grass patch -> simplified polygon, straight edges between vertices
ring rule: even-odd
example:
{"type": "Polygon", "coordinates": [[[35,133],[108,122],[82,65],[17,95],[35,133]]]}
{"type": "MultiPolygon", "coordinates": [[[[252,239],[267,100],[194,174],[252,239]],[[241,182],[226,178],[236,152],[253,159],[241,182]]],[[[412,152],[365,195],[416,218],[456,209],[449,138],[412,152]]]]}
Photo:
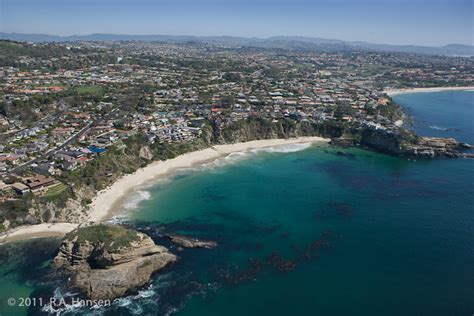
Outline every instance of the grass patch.
{"type": "Polygon", "coordinates": [[[100,86],[76,86],[78,87],[74,87],[74,91],[81,95],[99,95],[99,96],[104,94],[104,89],[100,86]]]}
{"type": "Polygon", "coordinates": [[[56,197],[62,193],[67,190],[67,186],[65,184],[61,183],[58,184],[48,189],[46,193],[44,195],[45,198],[50,198],[48,199],[54,198],[56,197]]]}
{"type": "Polygon", "coordinates": [[[81,244],[88,242],[96,245],[103,244],[105,249],[109,251],[114,251],[120,248],[129,246],[132,242],[140,240],[137,232],[118,226],[114,226],[101,224],[92,226],[80,228],[67,234],[65,238],[68,240],[72,240],[77,237],[76,243],[81,244]]]}

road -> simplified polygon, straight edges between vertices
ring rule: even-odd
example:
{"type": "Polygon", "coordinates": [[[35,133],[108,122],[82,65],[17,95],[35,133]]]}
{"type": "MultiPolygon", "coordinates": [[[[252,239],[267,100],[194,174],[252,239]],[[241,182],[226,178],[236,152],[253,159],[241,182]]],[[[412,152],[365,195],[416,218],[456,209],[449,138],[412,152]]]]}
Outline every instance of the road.
{"type": "Polygon", "coordinates": [[[78,132],[67,139],[64,143],[57,147],[48,151],[40,156],[14,168],[9,172],[13,173],[17,173],[23,170],[27,167],[34,163],[35,163],[53,155],[58,151],[75,141],[78,138],[89,131],[93,125],[94,123],[95,122],[90,122],[83,128],[78,132]]]}

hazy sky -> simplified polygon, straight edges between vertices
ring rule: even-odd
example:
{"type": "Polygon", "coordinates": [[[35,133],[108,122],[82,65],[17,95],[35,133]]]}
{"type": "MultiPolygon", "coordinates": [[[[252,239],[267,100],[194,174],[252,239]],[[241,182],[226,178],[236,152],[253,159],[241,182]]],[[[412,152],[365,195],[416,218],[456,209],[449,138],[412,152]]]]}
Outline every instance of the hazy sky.
{"type": "Polygon", "coordinates": [[[271,0],[94,0],[0,0],[0,32],[36,33],[64,35],[100,33],[133,34],[206,35],[227,35],[253,37],[266,37],[278,35],[290,35],[307,36],[379,43],[401,44],[438,45],[450,43],[474,44],[474,33],[473,0],[271,0]]]}

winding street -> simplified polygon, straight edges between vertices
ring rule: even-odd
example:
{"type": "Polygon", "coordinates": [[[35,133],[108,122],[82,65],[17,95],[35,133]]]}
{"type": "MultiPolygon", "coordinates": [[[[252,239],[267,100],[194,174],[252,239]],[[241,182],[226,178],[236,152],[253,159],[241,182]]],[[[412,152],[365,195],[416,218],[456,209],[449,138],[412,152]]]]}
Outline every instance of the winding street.
{"type": "Polygon", "coordinates": [[[48,151],[40,156],[22,164],[16,167],[11,170],[12,173],[16,173],[21,171],[32,164],[42,160],[53,155],[58,151],[68,145],[75,141],[78,138],[89,131],[93,125],[94,123],[95,122],[90,122],[78,132],[67,139],[64,143],[59,146],[48,151]]]}

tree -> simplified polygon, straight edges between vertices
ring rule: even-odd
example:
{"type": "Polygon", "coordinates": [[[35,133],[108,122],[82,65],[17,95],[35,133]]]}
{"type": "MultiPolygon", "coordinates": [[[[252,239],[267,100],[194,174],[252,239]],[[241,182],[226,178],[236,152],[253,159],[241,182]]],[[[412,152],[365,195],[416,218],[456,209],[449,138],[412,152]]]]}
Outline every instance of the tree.
{"type": "Polygon", "coordinates": [[[340,103],[342,104],[338,104],[334,112],[334,117],[338,120],[342,120],[343,116],[347,115],[351,115],[355,114],[355,110],[347,103],[340,103]]]}

